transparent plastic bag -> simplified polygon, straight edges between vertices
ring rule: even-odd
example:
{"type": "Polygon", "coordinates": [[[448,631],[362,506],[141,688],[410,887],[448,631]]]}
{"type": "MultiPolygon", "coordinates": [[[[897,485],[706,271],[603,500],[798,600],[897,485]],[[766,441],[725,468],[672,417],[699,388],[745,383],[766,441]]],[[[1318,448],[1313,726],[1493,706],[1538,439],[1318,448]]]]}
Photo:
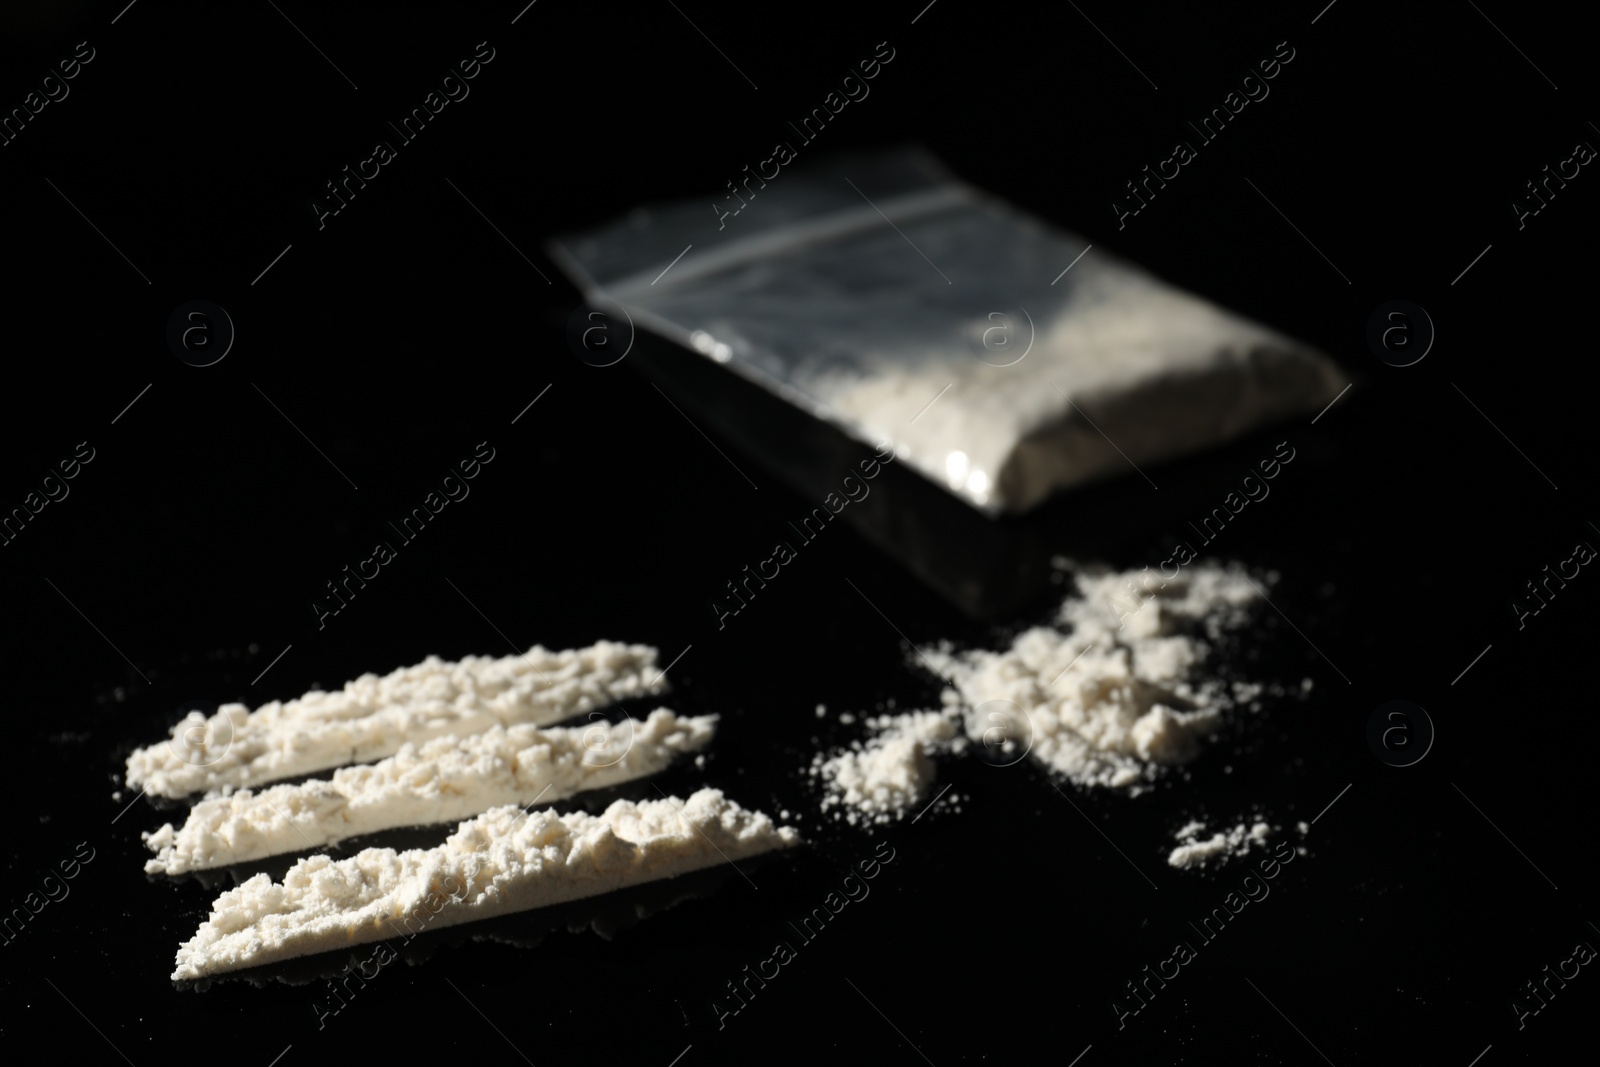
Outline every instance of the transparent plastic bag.
{"type": "Polygon", "coordinates": [[[1347,385],[1342,373],[1321,353],[1155,278],[958,180],[925,151],[902,149],[779,172],[768,181],[751,174],[721,198],[639,209],[609,226],[554,241],[549,248],[591,302],[619,304],[636,324],[682,344],[865,443],[892,442],[897,459],[987,515],[1025,512],[1059,490],[1122,474],[1232,438],[1258,425],[1323,406],[1347,385]]]}

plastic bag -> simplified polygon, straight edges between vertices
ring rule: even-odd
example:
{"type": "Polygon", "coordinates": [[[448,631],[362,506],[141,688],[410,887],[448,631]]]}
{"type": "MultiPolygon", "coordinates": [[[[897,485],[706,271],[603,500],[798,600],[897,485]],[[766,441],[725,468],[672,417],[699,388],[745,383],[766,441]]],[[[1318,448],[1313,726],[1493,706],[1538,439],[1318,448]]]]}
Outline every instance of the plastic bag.
{"type": "Polygon", "coordinates": [[[636,211],[613,225],[553,242],[550,250],[592,302],[618,303],[637,324],[683,344],[865,443],[892,442],[897,459],[987,515],[1025,512],[1059,490],[1120,474],[1140,477],[1144,466],[1226,440],[1261,424],[1326,405],[1348,383],[1332,362],[1307,346],[1217,307],[961,182],[924,151],[905,149],[837,160],[806,170],[780,171],[768,183],[751,174],[719,201],[690,201],[636,211]]]}

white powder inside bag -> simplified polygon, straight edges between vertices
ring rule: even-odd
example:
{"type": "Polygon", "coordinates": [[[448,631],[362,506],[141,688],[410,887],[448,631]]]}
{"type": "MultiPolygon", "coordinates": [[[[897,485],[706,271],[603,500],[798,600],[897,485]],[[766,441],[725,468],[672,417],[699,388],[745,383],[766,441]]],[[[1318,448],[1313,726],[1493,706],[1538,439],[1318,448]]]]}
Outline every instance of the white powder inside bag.
{"type": "MultiPolygon", "coordinates": [[[[1165,765],[1179,764],[1198,754],[1201,738],[1218,726],[1224,711],[1260,694],[1247,688],[1237,694],[1206,668],[1212,641],[1243,624],[1258,593],[1242,568],[1193,563],[1169,581],[1149,569],[1119,573],[1099,568],[1077,574],[1078,596],[1063,603],[1054,624],[1028,629],[1002,651],[935,649],[926,658],[954,685],[942,694],[946,705],[964,711],[968,736],[996,763],[1008,752],[1024,753],[1079,784],[1143,790],[1165,765]]],[[[1268,586],[1272,575],[1256,579],[1268,586]]]]}
{"type": "Polygon", "coordinates": [[[394,756],[372,765],[338,770],[330,779],[275,786],[254,793],[248,789],[197,803],[180,831],[169,824],[142,837],[157,856],[145,864],[147,873],[179,874],[332,844],[351,837],[391,828],[456,822],[499,805],[552,802],[585,790],[604,788],[661,771],[679,754],[703,748],[713,736],[715,717],[681,718],[663,707],[644,720],[541,729],[530,724],[491,728],[483,734],[437,738],[421,745],[407,744],[394,756]]]}
{"type": "Polygon", "coordinates": [[[287,871],[281,884],[261,873],[219,896],[195,936],[178,948],[173,980],[191,979],[589,897],[790,846],[800,841],[797,832],[725,799],[719,790],[702,789],[685,800],[616,801],[600,816],[544,810],[526,814],[515,806],[498,807],[461,824],[443,845],[430,849],[368,849],[338,862],[320,854],[301,860],[287,871]]]}
{"type": "Polygon", "coordinates": [[[1219,857],[1242,855],[1255,846],[1264,844],[1272,829],[1266,822],[1256,821],[1251,824],[1240,823],[1228,830],[1204,837],[1206,829],[1202,822],[1192,822],[1181,828],[1175,836],[1182,843],[1169,854],[1168,862],[1172,867],[1185,868],[1201,865],[1219,857]]]}
{"type": "Polygon", "coordinates": [[[224,704],[210,718],[194,711],[172,728],[170,740],[134,751],[127,759],[126,784],[156,796],[179,797],[205,790],[226,790],[389,757],[407,743],[419,743],[449,734],[463,735],[520,723],[549,724],[629,698],[659,693],[668,688],[651,646],[602,642],[585,648],[555,652],[536,645],[525,654],[499,658],[469,656],[455,663],[433,657],[383,676],[367,673],[334,692],[313,691],[290,702],[271,702],[252,712],[243,704],[224,704]]]}
{"type": "Polygon", "coordinates": [[[904,817],[936,778],[932,754],[964,750],[966,739],[961,735],[959,717],[949,712],[923,711],[866,719],[871,735],[867,740],[854,742],[850,748],[832,755],[817,754],[809,772],[823,780],[827,791],[820,805],[823,811],[836,809],[847,822],[886,823],[904,817]]]}
{"type": "MultiPolygon", "coordinates": [[[[930,295],[944,282],[931,272],[913,285],[896,278],[891,292],[871,305],[879,316],[893,310],[915,319],[856,359],[799,361],[792,372],[795,387],[867,442],[892,441],[897,463],[909,466],[986,512],[1026,512],[1057,490],[1115,476],[1130,477],[1129,463],[1141,466],[1196,451],[1294,413],[1317,411],[1348,384],[1343,374],[1324,354],[1096,251],[1083,260],[1053,296],[1026,318],[1015,310],[946,321],[945,302],[930,295]],[[935,324],[951,339],[966,333],[967,343],[940,344],[915,332],[935,324]],[[898,355],[921,341],[915,359],[898,355]]],[[[1000,274],[1027,258],[1027,234],[1006,233],[1000,274]]],[[[736,362],[748,358],[736,344],[736,362]]]]}

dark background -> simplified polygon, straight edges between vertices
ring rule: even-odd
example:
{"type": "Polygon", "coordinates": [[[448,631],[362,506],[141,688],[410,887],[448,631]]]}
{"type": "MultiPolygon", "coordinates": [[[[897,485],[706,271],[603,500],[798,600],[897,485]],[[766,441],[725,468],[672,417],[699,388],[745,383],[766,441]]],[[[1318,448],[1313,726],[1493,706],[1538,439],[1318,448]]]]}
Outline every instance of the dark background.
{"type": "MultiPolygon", "coordinates": [[[[1001,7],[954,2],[884,6],[533,5],[425,5],[118,2],[6,5],[0,102],[7,111],[83,39],[96,56],[1,154],[8,356],[0,506],[9,511],[81,440],[96,456],[0,555],[10,738],[3,890],[9,912],[84,841],[96,857],[0,954],[0,1039],[115,1062],[219,1048],[244,1063],[433,1050],[565,1063],[586,1055],[665,1065],[845,1055],[887,1062],[1107,1062],[1356,1063],[1544,1062],[1580,1034],[1600,982],[1587,968],[1519,1031],[1512,991],[1597,933],[1589,843],[1594,582],[1587,569],[1520,631],[1509,600],[1595,530],[1589,307],[1596,196],[1588,167],[1519,232],[1510,199],[1595,131],[1589,43],[1571,9],[1512,5],[1320,5],[1001,7]],[[708,601],[813,501],[733,449],[755,490],[626,362],[600,370],[575,359],[562,332],[579,299],[540,249],[549,234],[605,222],[638,203],[717,191],[885,39],[897,56],[811,150],[922,141],[965,178],[1201,294],[1324,348],[1360,380],[1323,418],[1268,431],[1195,462],[1151,468],[1165,514],[1119,540],[1114,565],[1155,564],[1194,515],[1286,437],[1304,454],[1216,543],[1217,554],[1281,574],[1272,609],[1224,656],[1238,674],[1315,688],[1231,726],[1204,757],[1137,800],[1053,786],[1036,766],[945,765],[953,790],[922,820],[869,832],[822,823],[805,767],[817,749],[855,737],[833,715],[930,704],[939,692],[901,638],[997,644],[1050,610],[1051,596],[996,628],[968,620],[841,523],[720,631],[708,601]],[[424,935],[319,1031],[307,970],[178,990],[166,976],[219,886],[145,878],[138,832],[177,814],[112,801],[126,752],[162,737],[183,708],[288,697],[423,658],[577,646],[603,638],[653,643],[674,667],[672,706],[725,717],[712,757],[657,779],[671,793],[716,784],[745,806],[800,812],[811,848],[687,886],[702,894],[615,936],[547,930],[594,919],[582,908],[424,935]],[[1164,865],[1173,830],[1192,816],[1231,821],[1258,810],[1305,852],[1120,1033],[1109,1002],[1239,882],[1244,863],[1187,873],[1164,865]],[[1256,103],[1120,232],[1108,201],[1282,40],[1297,53],[1256,103]],[[471,489],[320,631],[309,601],[483,440],[497,451],[471,489]],[[721,1030],[710,1002],[882,841],[897,855],[861,900],[721,1030]],[[320,232],[309,201],[483,39],[495,60],[320,232]],[[1387,367],[1362,339],[1370,311],[1396,297],[1427,308],[1439,339],[1417,366],[1387,367]],[[1372,709],[1397,697],[1426,707],[1439,735],[1420,765],[1385,767],[1364,740],[1372,709]],[[225,306],[239,334],[226,360],[195,369],[166,347],[168,314],[196,297],[225,306]]],[[[1085,531],[1150,502],[1150,486],[1130,474],[1081,509],[1085,531]]]]}

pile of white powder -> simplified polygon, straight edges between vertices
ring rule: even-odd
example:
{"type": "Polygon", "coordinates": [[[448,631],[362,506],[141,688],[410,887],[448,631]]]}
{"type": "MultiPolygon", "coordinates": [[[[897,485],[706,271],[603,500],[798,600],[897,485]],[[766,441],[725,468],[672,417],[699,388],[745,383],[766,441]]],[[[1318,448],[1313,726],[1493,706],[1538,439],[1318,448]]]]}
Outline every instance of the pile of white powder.
{"type": "Polygon", "coordinates": [[[992,747],[1001,739],[1078,784],[1142,790],[1164,766],[1185,762],[1198,754],[1201,738],[1219,725],[1225,711],[1260,694],[1257,686],[1230,687],[1209,667],[1213,641],[1244,624],[1258,589],[1242,568],[1193,563],[1169,581],[1149,570],[1118,572],[1093,568],[1076,574],[1078,595],[1064,602],[1052,624],[1023,631],[1007,649],[956,651],[947,645],[928,652],[928,661],[954,685],[941,695],[947,706],[964,710],[969,737],[992,747]]]}
{"type": "Polygon", "coordinates": [[[1214,643],[1249,620],[1251,606],[1275,575],[1251,579],[1241,567],[1195,563],[1170,580],[1148,570],[1117,572],[1101,567],[1076,571],[1076,594],[1064,603],[1050,624],[1028,629],[999,651],[955,649],[947,644],[927,652],[926,660],[952,684],[942,694],[944,709],[868,719],[870,735],[843,752],[817,754],[809,771],[827,786],[823,809],[839,808],[849,822],[885,823],[910,811],[934,780],[933,753],[976,748],[991,764],[1008,765],[1029,757],[1078,784],[1142,791],[1168,766],[1188,761],[1199,752],[1202,738],[1220,725],[1224,713],[1239,706],[1259,710],[1262,693],[1283,691],[1251,682],[1223,681],[1212,664],[1214,643]]]}
{"type": "Polygon", "coordinates": [[[1231,857],[1243,855],[1256,846],[1265,844],[1273,828],[1265,821],[1242,822],[1227,830],[1205,837],[1206,829],[1204,822],[1191,821],[1174,834],[1180,845],[1172,850],[1167,862],[1175,868],[1187,868],[1204,864],[1219,857],[1231,857]]]}
{"type": "MultiPolygon", "coordinates": [[[[904,818],[935,779],[934,754],[964,750],[966,739],[961,735],[959,717],[948,712],[921,711],[897,715],[883,715],[865,720],[871,736],[853,742],[849,748],[831,755],[818,753],[809,769],[811,775],[822,779],[826,790],[820,806],[824,812],[837,809],[839,815],[852,825],[864,822],[881,824],[904,818]]],[[[839,716],[842,724],[855,721],[847,714],[839,716]]]]}

